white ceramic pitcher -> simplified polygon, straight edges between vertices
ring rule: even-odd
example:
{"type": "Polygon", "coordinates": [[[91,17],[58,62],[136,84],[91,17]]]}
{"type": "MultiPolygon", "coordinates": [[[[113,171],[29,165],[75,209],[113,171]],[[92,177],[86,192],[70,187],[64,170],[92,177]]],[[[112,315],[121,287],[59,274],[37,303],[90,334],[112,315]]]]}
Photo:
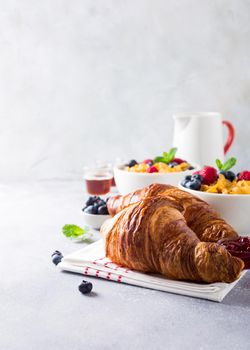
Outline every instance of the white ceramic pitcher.
{"type": "Polygon", "coordinates": [[[191,163],[193,162],[202,165],[215,165],[215,159],[218,158],[223,161],[225,155],[233,143],[235,133],[233,125],[230,122],[223,120],[221,114],[214,112],[191,113],[179,113],[174,115],[173,117],[175,121],[174,130],[173,146],[178,148],[178,156],[185,159],[191,163]],[[227,126],[228,130],[228,137],[225,146],[223,140],[223,124],[227,126]]]}

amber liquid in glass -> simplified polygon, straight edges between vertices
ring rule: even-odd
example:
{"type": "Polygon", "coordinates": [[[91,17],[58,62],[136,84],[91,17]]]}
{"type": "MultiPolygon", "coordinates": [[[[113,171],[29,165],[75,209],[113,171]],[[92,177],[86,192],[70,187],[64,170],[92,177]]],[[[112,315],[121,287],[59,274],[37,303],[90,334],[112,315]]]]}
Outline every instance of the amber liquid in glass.
{"type": "Polygon", "coordinates": [[[103,175],[99,174],[98,175],[94,175],[86,176],[85,178],[87,190],[88,193],[92,195],[103,195],[109,193],[111,185],[112,179],[112,177],[104,174],[103,175]]]}

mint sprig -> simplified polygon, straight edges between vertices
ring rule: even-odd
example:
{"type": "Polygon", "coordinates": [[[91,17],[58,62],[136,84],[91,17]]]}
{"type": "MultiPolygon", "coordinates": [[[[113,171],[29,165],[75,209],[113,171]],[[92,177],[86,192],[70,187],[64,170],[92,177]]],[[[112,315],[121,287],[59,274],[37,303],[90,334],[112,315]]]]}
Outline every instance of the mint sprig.
{"type": "Polygon", "coordinates": [[[163,155],[162,156],[158,156],[154,159],[154,163],[163,162],[161,163],[169,164],[174,158],[177,151],[177,148],[171,148],[169,152],[163,152],[163,155]]]}
{"type": "Polygon", "coordinates": [[[67,224],[63,226],[62,231],[65,237],[72,239],[75,239],[83,241],[88,241],[90,236],[90,232],[89,227],[85,226],[87,227],[82,228],[76,225],[72,224],[67,224]]]}
{"type": "Polygon", "coordinates": [[[235,157],[233,157],[229,158],[225,163],[223,163],[218,159],[216,159],[216,164],[218,169],[222,171],[228,171],[230,169],[236,164],[237,160],[235,157]]]}

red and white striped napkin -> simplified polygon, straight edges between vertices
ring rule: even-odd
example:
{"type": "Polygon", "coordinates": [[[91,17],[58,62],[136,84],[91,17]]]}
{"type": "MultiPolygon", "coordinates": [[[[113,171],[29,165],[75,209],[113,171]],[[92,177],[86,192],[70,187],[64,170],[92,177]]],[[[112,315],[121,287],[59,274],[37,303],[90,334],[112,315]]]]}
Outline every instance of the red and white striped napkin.
{"type": "MultiPolygon", "coordinates": [[[[68,255],[63,258],[61,263],[57,265],[60,269],[86,275],[105,279],[108,281],[113,281],[167,292],[205,299],[221,302],[224,298],[236,284],[239,280],[229,284],[225,283],[217,283],[207,284],[170,280],[161,275],[146,274],[124,268],[113,263],[105,257],[103,242],[104,241],[100,240],[87,246],[80,250],[68,255]]],[[[240,278],[244,275],[246,271],[243,271],[240,278]]]]}

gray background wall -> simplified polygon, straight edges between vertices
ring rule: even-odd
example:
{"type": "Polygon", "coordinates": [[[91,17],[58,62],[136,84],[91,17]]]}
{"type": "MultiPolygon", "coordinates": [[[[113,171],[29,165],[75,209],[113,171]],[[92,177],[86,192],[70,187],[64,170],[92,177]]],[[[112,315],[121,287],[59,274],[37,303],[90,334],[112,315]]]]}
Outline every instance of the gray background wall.
{"type": "Polygon", "coordinates": [[[121,0],[45,0],[41,1],[27,0],[0,0],[0,179],[74,179],[80,177],[83,165],[95,159],[111,160],[119,156],[127,158],[143,158],[160,153],[171,145],[173,125],[171,116],[174,112],[192,110],[219,111],[236,125],[237,139],[231,153],[237,156],[243,167],[249,167],[250,157],[248,150],[250,143],[249,111],[250,107],[250,2],[246,0],[135,0],[131,1],[121,0]]]}

